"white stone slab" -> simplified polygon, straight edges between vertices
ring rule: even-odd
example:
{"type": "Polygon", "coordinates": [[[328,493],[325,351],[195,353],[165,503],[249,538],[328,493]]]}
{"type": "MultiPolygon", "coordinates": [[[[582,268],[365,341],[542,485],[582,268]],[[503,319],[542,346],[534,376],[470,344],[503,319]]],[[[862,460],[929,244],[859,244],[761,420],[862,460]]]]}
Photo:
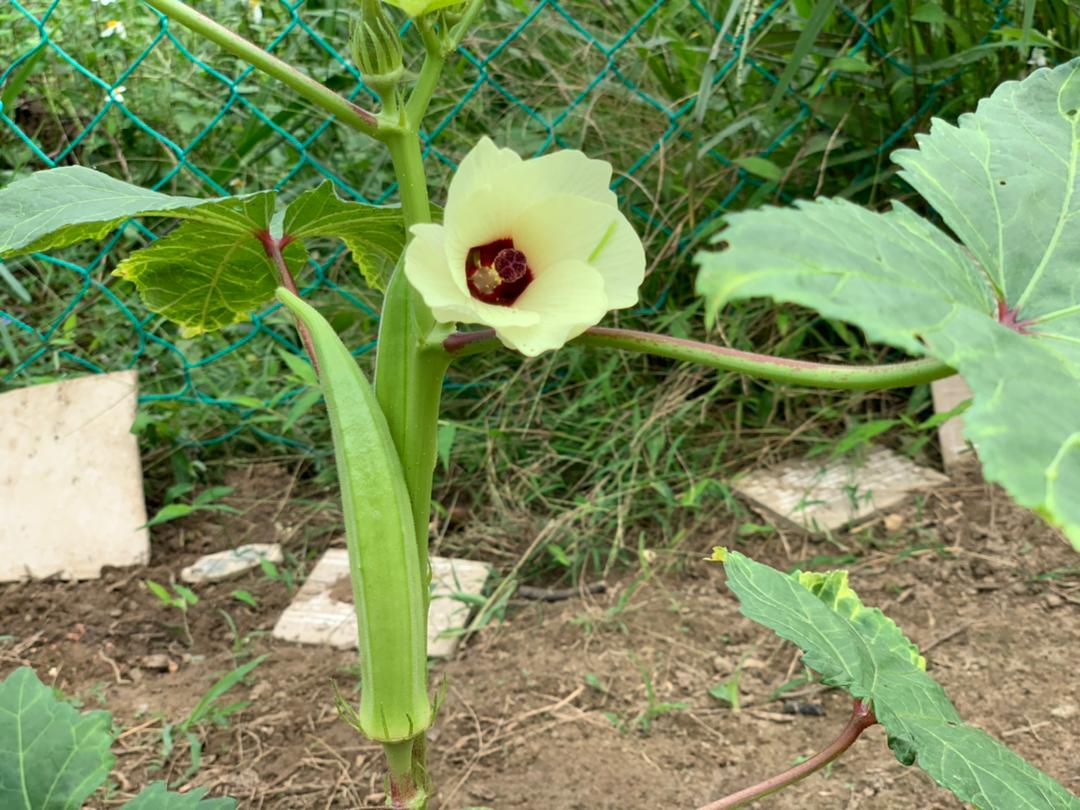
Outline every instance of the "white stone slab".
{"type": "Polygon", "coordinates": [[[149,560],[149,538],[137,438],[130,432],[136,413],[137,375],[132,371],[92,376],[24,388],[0,395],[0,581],[57,576],[70,579],[99,578],[102,566],[126,566],[144,564],[149,560]]]}
{"type": "MultiPolygon", "coordinates": [[[[292,602],[279,619],[273,630],[273,637],[284,640],[303,643],[326,645],[341,649],[358,648],[357,627],[353,604],[347,550],[343,548],[331,548],[321,558],[292,602]]],[[[458,594],[480,595],[492,568],[488,564],[475,561],[432,556],[430,560],[432,567],[432,594],[428,619],[428,654],[432,657],[449,657],[455,652],[459,637],[456,633],[464,628],[471,610],[470,605],[454,596],[458,594]]]]}
{"type": "Polygon", "coordinates": [[[848,458],[827,463],[814,459],[796,459],[766,470],[754,471],[735,482],[734,490],[777,519],[801,529],[820,532],[835,530],[902,502],[911,492],[947,482],[948,478],[937,471],[922,467],[888,449],[873,446],[865,454],[860,464],[856,465],[848,458]]]}
{"type": "Polygon", "coordinates": [[[245,544],[232,549],[203,556],[191,565],[181,570],[181,581],[193,584],[219,581],[233,577],[259,566],[263,559],[275,563],[281,563],[284,558],[279,544],[245,544]]]}
{"type": "MultiPolygon", "coordinates": [[[[974,449],[963,437],[964,422],[962,416],[955,416],[940,425],[938,429],[939,440],[945,469],[950,470],[960,463],[974,458],[974,449]]],[[[972,397],[972,391],[961,376],[954,375],[931,383],[931,391],[935,413],[948,413],[972,397]]]]}

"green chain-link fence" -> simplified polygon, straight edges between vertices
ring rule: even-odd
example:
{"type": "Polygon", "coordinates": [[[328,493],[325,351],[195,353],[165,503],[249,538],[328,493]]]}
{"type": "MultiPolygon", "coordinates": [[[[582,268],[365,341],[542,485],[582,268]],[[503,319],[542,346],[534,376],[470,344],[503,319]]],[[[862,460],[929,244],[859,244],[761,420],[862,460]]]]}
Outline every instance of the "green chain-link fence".
{"type": "MultiPolygon", "coordinates": [[[[613,186],[639,226],[654,260],[640,317],[645,319],[691,287],[690,251],[717,227],[725,210],[823,192],[875,201],[890,182],[886,154],[935,114],[956,115],[1003,78],[1016,77],[1032,61],[1056,56],[1052,42],[1023,19],[1026,3],[967,0],[940,3],[787,1],[623,0],[512,2],[492,0],[475,35],[461,48],[428,119],[425,156],[432,180],[442,185],[462,154],[483,132],[528,154],[570,146],[610,160],[617,169],[613,186]]],[[[327,177],[348,197],[378,204],[395,200],[387,157],[374,145],[135,0],[9,0],[0,20],[0,183],[36,169],[79,162],[156,189],[219,196],[275,187],[289,198],[327,177]]],[[[103,243],[0,263],[0,380],[8,387],[73,373],[139,368],[146,413],[157,420],[198,411],[181,438],[213,444],[245,431],[266,439],[303,444],[287,414],[311,398],[282,355],[298,351],[289,324],[273,307],[223,334],[187,341],[140,306],[128,286],[108,275],[118,258],[161,235],[159,224],[131,222],[103,243]],[[288,379],[268,392],[266,377],[288,379]]],[[[211,0],[195,5],[368,107],[375,103],[346,55],[348,0],[211,0]]],[[[362,353],[372,347],[378,301],[364,288],[338,245],[317,250],[303,282],[362,353]]]]}

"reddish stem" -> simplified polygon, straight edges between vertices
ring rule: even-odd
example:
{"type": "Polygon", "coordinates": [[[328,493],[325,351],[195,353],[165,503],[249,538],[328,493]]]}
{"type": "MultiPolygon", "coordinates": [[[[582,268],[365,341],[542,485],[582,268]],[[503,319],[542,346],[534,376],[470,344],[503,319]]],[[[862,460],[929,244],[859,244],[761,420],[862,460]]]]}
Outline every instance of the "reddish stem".
{"type": "Polygon", "coordinates": [[[416,787],[410,775],[406,775],[395,777],[391,772],[389,781],[390,783],[391,807],[395,810],[408,810],[415,805],[413,803],[417,793],[416,787]]]}
{"type": "Polygon", "coordinates": [[[1033,321],[1028,319],[1023,320],[1019,319],[1019,308],[1010,308],[1004,300],[999,298],[997,301],[997,317],[999,322],[1003,325],[1014,330],[1020,334],[1028,334],[1028,326],[1032,325],[1033,321]]]}
{"type": "MultiPolygon", "coordinates": [[[[294,240],[292,236],[285,235],[278,239],[274,238],[267,229],[256,231],[255,235],[262,244],[267,255],[274,264],[277,271],[280,283],[294,295],[300,296],[295,280],[284,258],[283,249],[294,240]]],[[[309,330],[301,321],[295,319],[295,324],[310,361],[316,373],[320,372],[314,348],[313,340],[309,330]]]]}
{"type": "Polygon", "coordinates": [[[807,760],[782,773],[769,778],[759,783],[699,808],[699,810],[729,810],[747,805],[765,796],[783,789],[813,773],[836,759],[845,752],[866,729],[878,722],[870,706],[856,699],[849,721],[841,733],[830,745],[807,760]]]}

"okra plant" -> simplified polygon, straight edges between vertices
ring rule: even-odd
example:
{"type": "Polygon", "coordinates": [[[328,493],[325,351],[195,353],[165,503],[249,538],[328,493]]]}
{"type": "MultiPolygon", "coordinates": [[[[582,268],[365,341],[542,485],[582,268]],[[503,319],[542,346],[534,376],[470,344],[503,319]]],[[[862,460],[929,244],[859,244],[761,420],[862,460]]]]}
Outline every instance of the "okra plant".
{"type": "MultiPolygon", "coordinates": [[[[608,312],[634,305],[647,263],[641,243],[610,190],[611,166],[572,150],[526,159],[484,138],[463,159],[435,223],[421,156],[420,127],[444,65],[477,19],[483,0],[386,0],[360,0],[350,51],[381,106],[376,114],[358,106],[178,0],[145,0],[171,20],[218,44],[388,149],[400,188],[400,207],[376,207],[341,200],[327,183],[283,205],[271,191],[214,200],[170,196],[129,185],[83,167],[68,167],[31,174],[0,191],[0,258],[100,238],[131,217],[157,216],[181,220],[173,233],[125,259],[114,272],[136,286],[148,307],[193,335],[239,323],[275,298],[292,316],[321,385],[329,414],[344,512],[358,626],[362,680],[360,707],[340,706],[347,721],[386,750],[390,806],[424,809],[435,792],[426,764],[426,733],[438,714],[427,672],[428,528],[441,385],[449,364],[504,347],[531,357],[573,343],[598,349],[643,353],[800,385],[866,390],[911,386],[960,372],[975,392],[965,423],[988,477],[1080,544],[1080,60],[1003,85],[956,125],[936,121],[917,147],[894,155],[902,176],[936,210],[940,225],[897,202],[880,214],[839,199],[733,214],[713,247],[698,254],[698,287],[715,321],[731,299],[761,296],[802,304],[861,327],[870,339],[905,350],[916,359],[882,367],[820,364],[746,353],[674,337],[598,326],[608,312]],[[370,286],[384,291],[373,385],[325,318],[297,293],[308,238],[343,239],[370,286]],[[418,29],[426,53],[418,75],[405,77],[400,13],[418,29]]],[[[988,810],[1080,808],[1080,800],[984,732],[964,724],[911,641],[879,610],[862,605],[843,572],[783,574],[731,550],[715,550],[744,613],[804,649],[805,663],[855,699],[851,721],[833,744],[791,770],[704,806],[712,810],[740,806],[790,784],[835,759],[871,724],[882,723],[896,757],[918,764],[963,801],[988,810]]],[[[27,758],[0,749],[0,793],[20,778],[27,758]]]]}

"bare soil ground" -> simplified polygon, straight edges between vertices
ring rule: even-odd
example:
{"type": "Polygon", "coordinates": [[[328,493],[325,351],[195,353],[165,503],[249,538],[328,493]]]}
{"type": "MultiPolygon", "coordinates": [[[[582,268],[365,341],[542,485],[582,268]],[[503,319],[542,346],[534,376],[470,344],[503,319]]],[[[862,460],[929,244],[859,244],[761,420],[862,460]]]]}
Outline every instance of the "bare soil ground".
{"type": "MultiPolygon", "coordinates": [[[[433,730],[431,768],[440,808],[694,808],[778,771],[827,744],[843,726],[851,707],[847,697],[809,681],[773,700],[772,694],[805,676],[795,649],[739,615],[720,566],[702,561],[714,544],[732,544],[733,524],[715,517],[676,558],[660,555],[648,568],[611,577],[604,592],[551,603],[511,600],[504,623],[493,623],[472,638],[455,660],[435,664],[434,681],[446,679],[445,701],[433,730]],[[737,673],[742,705],[738,713],[708,691],[737,673]],[[785,699],[815,714],[785,714],[785,699]]],[[[199,555],[246,542],[280,540],[302,565],[331,543],[335,534],[312,509],[298,526],[289,507],[292,477],[278,467],[264,466],[236,476],[233,503],[244,515],[196,515],[155,533],[152,564],[144,569],[110,571],[98,582],[0,584],[0,678],[23,663],[87,708],[109,708],[122,731],[111,792],[90,806],[116,807],[151,779],[179,779],[191,761],[186,739],[162,760],[162,730],[185,719],[216,678],[258,655],[270,656],[221,705],[247,699],[247,708],[197,730],[203,743],[202,765],[185,783],[239,798],[241,808],[357,808],[382,805],[380,751],[359,739],[335,712],[333,681],[348,695],[357,681],[353,654],[273,642],[268,633],[290,597],[285,586],[258,573],[197,589],[201,601],[190,610],[192,646],[176,632],[177,621],[142,584],[148,578],[167,583],[199,555]],[[240,588],[257,598],[258,608],[247,607],[231,595],[240,588]]],[[[852,583],[865,602],[883,607],[926,652],[931,673],[942,682],[966,719],[1002,739],[1077,794],[1080,789],[1080,559],[1058,534],[969,474],[923,500],[828,542],[779,533],[737,546],[755,558],[782,568],[851,553],[852,583]]],[[[917,770],[898,765],[874,727],[835,765],[761,804],[764,808],[952,808],[960,805],[917,770]]]]}

